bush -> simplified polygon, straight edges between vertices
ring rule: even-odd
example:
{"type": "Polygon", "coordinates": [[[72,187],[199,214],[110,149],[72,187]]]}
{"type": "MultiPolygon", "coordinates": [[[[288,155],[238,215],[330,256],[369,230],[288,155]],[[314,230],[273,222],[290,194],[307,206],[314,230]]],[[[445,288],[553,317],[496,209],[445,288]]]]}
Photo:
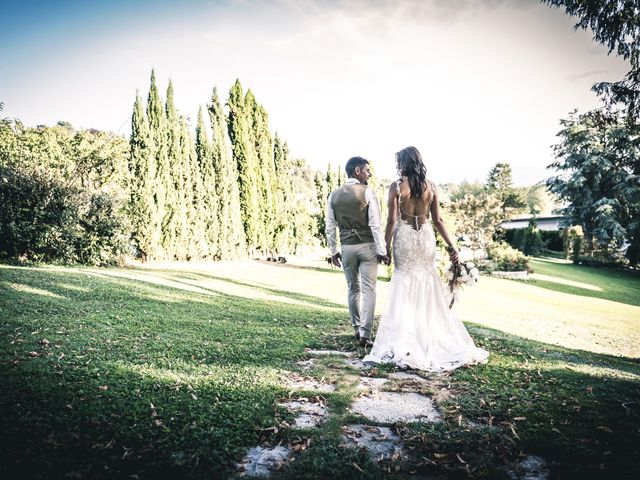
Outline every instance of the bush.
{"type": "Polygon", "coordinates": [[[524,230],[520,247],[520,250],[526,255],[530,255],[534,256],[542,254],[544,251],[544,244],[539,229],[533,225],[531,225],[524,230]]]}
{"type": "Polygon", "coordinates": [[[572,251],[571,256],[573,263],[580,263],[581,259],[581,255],[582,237],[580,236],[576,236],[573,238],[572,245],[572,251]]]}
{"type": "Polygon", "coordinates": [[[103,264],[116,263],[126,247],[126,240],[123,216],[119,215],[115,200],[105,193],[88,194],[56,177],[51,172],[31,171],[20,171],[12,167],[0,167],[0,256],[22,260],[72,263],[103,264]]]}
{"type": "Polygon", "coordinates": [[[564,252],[564,244],[563,237],[561,231],[557,230],[540,230],[539,232],[542,238],[543,244],[544,242],[544,247],[548,250],[556,252],[564,252]]]}
{"type": "Polygon", "coordinates": [[[487,249],[488,260],[479,263],[479,267],[485,271],[532,271],[528,263],[528,259],[523,253],[504,242],[499,242],[490,245],[487,249]]]}

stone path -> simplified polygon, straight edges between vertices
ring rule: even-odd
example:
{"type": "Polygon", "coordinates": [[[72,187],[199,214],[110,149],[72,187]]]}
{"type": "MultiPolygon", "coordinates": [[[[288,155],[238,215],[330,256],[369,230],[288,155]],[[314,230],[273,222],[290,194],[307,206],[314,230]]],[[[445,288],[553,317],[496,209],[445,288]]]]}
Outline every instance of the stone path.
{"type": "MultiPolygon", "coordinates": [[[[302,437],[305,430],[321,427],[330,417],[325,399],[319,394],[332,393],[341,388],[352,388],[357,393],[349,409],[350,419],[361,417],[362,423],[358,421],[342,426],[342,447],[364,449],[372,460],[377,462],[402,459],[405,454],[402,439],[396,431],[395,426],[413,423],[436,423],[442,421],[442,415],[438,410],[438,403],[451,397],[451,393],[441,380],[431,378],[427,379],[417,374],[400,371],[381,376],[369,376],[376,373],[370,365],[363,364],[352,352],[306,349],[306,353],[310,358],[296,362],[304,374],[288,372],[281,377],[281,384],[289,390],[289,397],[278,404],[282,411],[294,416],[293,421],[282,421],[279,427],[296,430],[300,428],[302,437]],[[321,358],[331,358],[333,363],[323,365],[344,375],[337,385],[313,378],[305,374],[318,367],[321,358]]],[[[275,445],[264,444],[250,449],[244,459],[237,466],[237,477],[267,477],[273,475],[294,459],[300,448],[295,445],[275,445]]],[[[506,475],[516,480],[545,480],[549,478],[549,472],[543,458],[530,456],[505,469],[506,475]]],[[[460,417],[459,424],[474,428],[473,422],[460,417]]]]}

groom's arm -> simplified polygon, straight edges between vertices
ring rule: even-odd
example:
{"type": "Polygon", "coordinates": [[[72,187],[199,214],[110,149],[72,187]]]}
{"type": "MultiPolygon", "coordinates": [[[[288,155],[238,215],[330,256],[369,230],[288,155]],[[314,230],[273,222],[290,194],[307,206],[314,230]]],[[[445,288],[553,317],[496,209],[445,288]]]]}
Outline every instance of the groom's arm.
{"type": "Polygon", "coordinates": [[[369,221],[368,224],[371,229],[376,247],[376,252],[379,256],[384,257],[386,256],[386,242],[385,242],[381,226],[379,205],[375,195],[371,188],[367,188],[365,192],[365,199],[369,205],[368,212],[369,221]]]}
{"type": "Polygon", "coordinates": [[[328,197],[327,207],[325,214],[325,232],[331,256],[333,257],[337,254],[336,235],[336,223],[333,209],[331,201],[333,193],[328,197]]]}

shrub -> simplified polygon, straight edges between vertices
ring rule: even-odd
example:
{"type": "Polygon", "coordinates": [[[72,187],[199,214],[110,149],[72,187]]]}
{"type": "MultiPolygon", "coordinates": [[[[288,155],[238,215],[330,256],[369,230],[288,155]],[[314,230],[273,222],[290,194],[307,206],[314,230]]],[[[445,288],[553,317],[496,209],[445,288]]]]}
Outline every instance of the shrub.
{"type": "Polygon", "coordinates": [[[572,250],[571,257],[573,262],[577,264],[578,263],[580,263],[581,259],[581,255],[582,237],[580,236],[576,236],[573,238],[572,245],[572,250]]]}
{"type": "Polygon", "coordinates": [[[523,253],[504,242],[491,244],[487,249],[488,260],[479,263],[479,267],[483,270],[488,271],[532,271],[528,263],[528,259],[523,253]]]}
{"type": "Polygon", "coordinates": [[[124,216],[119,215],[115,200],[106,193],[87,194],[57,177],[50,171],[21,171],[12,167],[0,167],[0,256],[34,261],[97,264],[116,263],[126,247],[124,216]]]}
{"type": "Polygon", "coordinates": [[[539,232],[542,238],[543,244],[544,242],[544,247],[548,250],[556,252],[561,252],[564,250],[564,246],[563,237],[561,231],[557,230],[540,230],[539,232]]]}

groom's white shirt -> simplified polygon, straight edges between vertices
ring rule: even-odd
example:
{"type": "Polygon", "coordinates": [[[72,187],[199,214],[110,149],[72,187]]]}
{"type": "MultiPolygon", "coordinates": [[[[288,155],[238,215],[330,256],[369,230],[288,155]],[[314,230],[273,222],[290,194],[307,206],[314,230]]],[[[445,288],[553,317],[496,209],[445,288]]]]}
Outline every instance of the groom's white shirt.
{"type": "MultiPolygon", "coordinates": [[[[368,205],[368,224],[371,229],[374,239],[376,247],[376,254],[383,256],[386,254],[386,244],[381,227],[379,206],[373,190],[368,186],[365,191],[365,199],[368,205]]],[[[337,226],[331,201],[333,193],[333,191],[328,199],[326,215],[326,232],[328,241],[328,245],[332,256],[337,253],[336,234],[336,228],[337,226]]],[[[356,178],[348,178],[345,183],[348,184],[356,184],[360,183],[356,178]]]]}

